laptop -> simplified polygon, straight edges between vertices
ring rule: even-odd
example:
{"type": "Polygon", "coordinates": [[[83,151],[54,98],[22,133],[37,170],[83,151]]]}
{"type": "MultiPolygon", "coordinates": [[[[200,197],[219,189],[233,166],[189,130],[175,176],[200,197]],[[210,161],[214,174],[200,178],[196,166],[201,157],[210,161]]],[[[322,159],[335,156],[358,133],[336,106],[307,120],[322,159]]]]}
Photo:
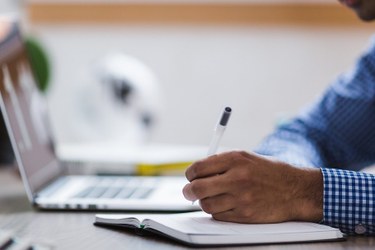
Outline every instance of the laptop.
{"type": "Polygon", "coordinates": [[[26,53],[21,32],[16,22],[8,18],[0,18],[0,102],[1,110],[11,142],[15,156],[29,200],[37,208],[41,209],[66,210],[117,210],[140,211],[185,211],[198,210],[199,206],[184,199],[182,189],[187,182],[184,177],[172,176],[159,177],[153,176],[129,176],[69,175],[66,170],[65,163],[61,164],[55,153],[52,135],[49,127],[47,111],[43,96],[37,87],[28,57],[26,53]]]}

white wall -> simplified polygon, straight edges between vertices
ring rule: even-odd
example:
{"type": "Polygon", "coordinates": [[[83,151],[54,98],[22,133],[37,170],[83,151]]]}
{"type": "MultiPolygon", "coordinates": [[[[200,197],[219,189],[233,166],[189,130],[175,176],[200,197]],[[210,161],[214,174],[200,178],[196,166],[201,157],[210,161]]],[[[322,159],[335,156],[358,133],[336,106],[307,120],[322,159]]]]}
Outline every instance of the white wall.
{"type": "Polygon", "coordinates": [[[310,102],[340,73],[349,68],[362,50],[366,47],[372,31],[346,28],[339,29],[295,27],[234,27],[204,26],[198,27],[129,26],[124,25],[107,27],[83,26],[45,26],[34,28],[34,32],[39,35],[52,57],[54,66],[53,85],[49,93],[53,122],[59,142],[76,142],[72,118],[70,111],[75,89],[86,80],[84,76],[86,70],[93,60],[101,57],[109,51],[121,51],[139,58],[154,70],[160,82],[163,93],[163,110],[151,141],[160,142],[199,144],[207,144],[210,139],[213,126],[223,105],[230,105],[234,110],[233,116],[223,141],[223,146],[251,149],[272,129],[278,116],[284,113],[293,114],[306,104],[310,102]]]}
{"type": "Polygon", "coordinates": [[[21,0],[1,0],[0,3],[0,14],[12,12],[19,11],[21,3],[21,0]]]}

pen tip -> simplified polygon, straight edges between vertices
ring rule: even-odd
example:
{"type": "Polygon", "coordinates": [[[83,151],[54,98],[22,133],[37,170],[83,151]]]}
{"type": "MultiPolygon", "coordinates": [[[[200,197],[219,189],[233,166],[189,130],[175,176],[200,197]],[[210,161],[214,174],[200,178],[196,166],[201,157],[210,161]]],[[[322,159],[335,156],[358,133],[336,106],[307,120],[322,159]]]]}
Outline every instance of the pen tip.
{"type": "Polygon", "coordinates": [[[229,107],[225,107],[225,111],[227,112],[231,112],[233,110],[229,107]]]}

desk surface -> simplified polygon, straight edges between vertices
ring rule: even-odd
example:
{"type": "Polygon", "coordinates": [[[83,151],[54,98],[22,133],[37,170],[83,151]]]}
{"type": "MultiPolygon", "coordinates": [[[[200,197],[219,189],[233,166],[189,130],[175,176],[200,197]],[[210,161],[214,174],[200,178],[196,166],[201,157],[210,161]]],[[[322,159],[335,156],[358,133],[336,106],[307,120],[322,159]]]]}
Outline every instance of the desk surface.
{"type": "MultiPolygon", "coordinates": [[[[55,249],[125,249],[187,249],[187,247],[166,239],[156,236],[138,236],[130,231],[107,229],[94,226],[93,223],[95,213],[81,212],[48,212],[34,211],[30,206],[28,202],[21,182],[15,171],[8,169],[2,169],[0,172],[0,228],[14,231],[16,235],[25,238],[30,238],[35,241],[42,242],[55,246],[55,249]]],[[[355,249],[359,250],[374,249],[375,243],[375,238],[371,237],[349,237],[347,241],[342,242],[322,243],[292,244],[269,245],[259,246],[239,247],[236,248],[257,250],[265,249],[269,250],[278,249],[302,249],[306,250],[327,249],[333,250],[355,249]]],[[[223,249],[237,249],[234,247],[220,248],[223,249]]]]}

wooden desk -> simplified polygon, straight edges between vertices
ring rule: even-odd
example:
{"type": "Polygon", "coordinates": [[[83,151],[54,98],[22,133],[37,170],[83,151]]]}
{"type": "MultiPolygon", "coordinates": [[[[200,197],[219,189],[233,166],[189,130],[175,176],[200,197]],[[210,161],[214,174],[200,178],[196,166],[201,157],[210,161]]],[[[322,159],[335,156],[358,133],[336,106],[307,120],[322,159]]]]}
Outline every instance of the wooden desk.
{"type": "MultiPolygon", "coordinates": [[[[112,249],[110,250],[120,249],[190,249],[189,248],[169,240],[161,238],[157,236],[148,236],[142,237],[136,235],[130,231],[107,229],[99,227],[93,226],[94,213],[82,212],[42,212],[32,210],[28,202],[20,180],[10,169],[0,169],[0,228],[13,230],[19,236],[25,238],[30,238],[36,241],[43,242],[54,245],[58,249],[112,249]]],[[[219,248],[222,249],[237,249],[266,250],[281,249],[290,250],[297,249],[312,250],[323,249],[336,250],[354,249],[361,250],[374,249],[375,243],[375,238],[371,237],[350,237],[346,242],[321,243],[297,244],[266,245],[262,246],[235,247],[219,248]]]]}

